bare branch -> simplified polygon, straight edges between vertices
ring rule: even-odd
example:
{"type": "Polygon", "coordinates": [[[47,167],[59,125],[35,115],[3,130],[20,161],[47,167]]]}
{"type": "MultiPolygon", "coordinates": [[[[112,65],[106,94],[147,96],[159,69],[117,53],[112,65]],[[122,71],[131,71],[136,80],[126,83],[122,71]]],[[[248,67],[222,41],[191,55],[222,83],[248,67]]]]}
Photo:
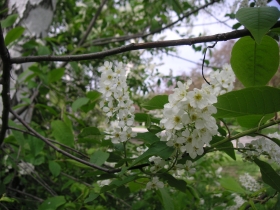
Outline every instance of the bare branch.
{"type": "Polygon", "coordinates": [[[11,68],[10,55],[8,50],[5,45],[2,28],[1,23],[0,26],[0,55],[2,60],[3,66],[3,71],[1,79],[2,83],[2,94],[1,92],[3,106],[2,117],[2,127],[0,133],[0,145],[1,145],[5,137],[6,132],[8,125],[9,114],[10,104],[10,72],[11,68]]]}
{"type": "Polygon", "coordinates": [[[108,0],[103,0],[101,4],[97,10],[87,29],[85,33],[82,38],[78,44],[78,46],[81,46],[87,38],[91,30],[95,24],[97,19],[100,14],[103,7],[107,1],[108,0]]]}
{"type": "MultiPolygon", "coordinates": [[[[225,41],[251,35],[247,28],[242,30],[238,30],[226,33],[200,37],[185,39],[174,40],[162,41],[143,43],[134,43],[124,46],[101,52],[95,53],[76,55],[53,56],[49,55],[45,56],[31,56],[23,57],[11,58],[11,63],[23,63],[32,62],[55,61],[78,61],[87,60],[98,59],[113,55],[135,50],[146,49],[166,47],[186,45],[191,45],[201,43],[214,42],[225,41]]],[[[280,27],[280,21],[278,21],[272,28],[280,27]]]]}
{"type": "MultiPolygon", "coordinates": [[[[76,150],[61,143],[51,139],[47,138],[45,138],[49,141],[53,143],[61,146],[67,149],[80,155],[85,158],[89,159],[89,157],[82,153],[77,150],[76,150]]],[[[21,129],[9,126],[8,128],[12,130],[15,130],[20,132],[25,133],[29,135],[37,137],[36,136],[36,135],[28,131],[22,130],[21,129]]]]}
{"type": "Polygon", "coordinates": [[[44,141],[47,145],[51,147],[58,152],[68,157],[81,163],[91,167],[108,173],[113,173],[117,171],[113,170],[110,170],[106,168],[104,168],[86,161],[82,159],[78,158],[67,152],[57,147],[53,144],[46,138],[41,135],[32,128],[23,120],[11,109],[10,110],[10,111],[16,118],[18,120],[25,126],[25,128],[31,132],[38,138],[44,141]]]}
{"type": "Polygon", "coordinates": [[[10,190],[24,195],[32,198],[40,202],[43,202],[44,200],[40,198],[30,194],[16,189],[9,187],[8,186],[8,190],[10,190]]]}
{"type": "Polygon", "coordinates": [[[171,27],[184,19],[213,4],[220,1],[221,0],[214,0],[206,4],[191,11],[186,13],[181,17],[175,21],[161,28],[159,28],[148,33],[144,33],[144,32],[136,34],[122,36],[120,37],[111,37],[98,39],[94,40],[89,43],[85,43],[84,47],[87,47],[93,45],[100,45],[107,44],[113,42],[117,42],[124,41],[136,38],[144,38],[150,35],[161,32],[162,31],[171,27]]]}

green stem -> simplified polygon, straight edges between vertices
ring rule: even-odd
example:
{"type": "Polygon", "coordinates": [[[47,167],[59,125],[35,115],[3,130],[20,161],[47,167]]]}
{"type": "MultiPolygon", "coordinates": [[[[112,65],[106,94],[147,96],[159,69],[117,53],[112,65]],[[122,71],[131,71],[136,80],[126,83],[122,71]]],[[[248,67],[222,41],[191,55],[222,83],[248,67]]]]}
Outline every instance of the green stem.
{"type": "Polygon", "coordinates": [[[216,143],[215,143],[210,147],[205,149],[205,152],[207,152],[212,149],[220,145],[225,143],[236,139],[253,133],[258,132],[258,131],[271,126],[274,125],[278,124],[280,123],[280,119],[276,120],[274,120],[268,123],[261,126],[259,126],[255,128],[250,129],[246,131],[239,133],[231,137],[227,137],[220,141],[216,143]]]}

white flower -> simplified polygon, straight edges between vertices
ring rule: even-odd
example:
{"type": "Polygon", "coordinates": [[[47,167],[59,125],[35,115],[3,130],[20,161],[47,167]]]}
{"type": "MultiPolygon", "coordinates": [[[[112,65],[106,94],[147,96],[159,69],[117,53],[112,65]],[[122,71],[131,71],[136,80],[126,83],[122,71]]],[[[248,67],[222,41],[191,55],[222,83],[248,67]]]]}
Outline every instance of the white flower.
{"type": "Polygon", "coordinates": [[[254,192],[259,190],[260,188],[261,190],[261,185],[251,176],[247,173],[243,174],[245,175],[240,175],[239,178],[239,180],[242,186],[247,190],[254,192]]]}
{"type": "Polygon", "coordinates": [[[187,160],[185,164],[178,164],[175,166],[179,169],[180,167],[180,169],[184,169],[188,175],[189,173],[190,175],[195,173],[196,171],[196,169],[194,168],[192,168],[192,162],[189,160],[187,160]]]}
{"type": "Polygon", "coordinates": [[[30,163],[22,161],[22,162],[18,164],[19,169],[18,173],[20,174],[18,175],[28,175],[32,173],[34,171],[35,167],[30,163]]]}
{"type": "Polygon", "coordinates": [[[187,98],[190,104],[193,108],[197,108],[201,109],[205,108],[208,104],[207,96],[206,96],[205,92],[196,88],[194,88],[194,90],[189,92],[187,98]]]}
{"type": "Polygon", "coordinates": [[[151,181],[147,183],[146,188],[147,190],[156,189],[162,188],[164,187],[164,183],[158,180],[160,179],[157,177],[153,177],[151,181]]]}

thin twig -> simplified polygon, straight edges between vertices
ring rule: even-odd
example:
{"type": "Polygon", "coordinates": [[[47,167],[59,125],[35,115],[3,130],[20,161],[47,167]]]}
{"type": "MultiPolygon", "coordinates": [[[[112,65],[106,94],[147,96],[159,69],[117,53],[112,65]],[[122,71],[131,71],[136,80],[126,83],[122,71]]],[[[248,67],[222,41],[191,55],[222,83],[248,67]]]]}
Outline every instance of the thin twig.
{"type": "Polygon", "coordinates": [[[32,128],[22,119],[11,109],[10,110],[10,111],[17,119],[18,120],[25,126],[25,128],[31,132],[38,138],[44,141],[47,145],[51,147],[58,152],[70,158],[86,165],[91,167],[108,173],[112,173],[116,172],[116,170],[109,170],[109,169],[101,167],[79,158],[57,147],[53,144],[46,138],[37,132],[32,128]]]}
{"type": "Polygon", "coordinates": [[[213,45],[209,46],[206,47],[203,59],[202,66],[202,74],[203,78],[209,86],[210,84],[206,79],[204,76],[204,72],[203,71],[205,59],[206,53],[208,48],[214,48],[217,43],[217,40],[213,45]]]}
{"type": "Polygon", "coordinates": [[[98,39],[94,40],[89,43],[85,43],[87,44],[82,46],[87,47],[93,45],[100,45],[107,44],[112,42],[116,42],[125,41],[136,38],[144,38],[150,35],[161,32],[164,30],[169,28],[188,17],[209,6],[215,3],[221,1],[219,0],[214,0],[206,4],[191,11],[186,13],[175,21],[165,26],[154,30],[148,33],[144,33],[144,32],[136,34],[128,35],[117,37],[111,37],[98,39]]]}
{"type": "MultiPolygon", "coordinates": [[[[113,55],[135,50],[146,49],[165,47],[177,46],[186,45],[191,45],[199,43],[214,42],[225,41],[251,35],[247,28],[242,30],[236,30],[228,33],[212,35],[186,39],[173,40],[163,41],[150,42],[146,43],[134,43],[120,47],[101,52],[85,54],[77,55],[73,55],[53,56],[49,55],[41,56],[33,56],[21,57],[11,58],[11,63],[25,63],[29,62],[58,61],[76,61],[89,60],[98,59],[113,55]]],[[[272,28],[280,27],[280,21],[278,21],[272,28]]]]}
{"type": "Polygon", "coordinates": [[[43,202],[44,200],[40,198],[25,192],[20,191],[10,187],[8,187],[9,190],[19,193],[32,198],[40,202],[43,202]]]}
{"type": "Polygon", "coordinates": [[[3,106],[2,117],[2,125],[0,133],[0,145],[1,145],[5,137],[6,132],[8,125],[9,116],[10,102],[10,72],[11,68],[10,55],[8,50],[5,45],[2,28],[1,23],[0,26],[0,56],[2,60],[3,66],[3,71],[1,79],[2,83],[2,94],[1,92],[3,106]]]}
{"type": "Polygon", "coordinates": [[[82,38],[78,44],[78,46],[81,46],[87,38],[90,32],[94,26],[97,20],[97,19],[101,12],[103,7],[107,1],[108,0],[103,0],[96,12],[93,18],[88,26],[88,27],[85,33],[82,38]]]}
{"type": "MultiPolygon", "coordinates": [[[[48,138],[45,138],[49,141],[53,143],[61,146],[78,154],[84,157],[85,158],[90,159],[89,157],[78,151],[59,142],[48,138]]],[[[23,130],[21,130],[21,129],[9,126],[8,128],[14,130],[19,131],[23,133],[25,133],[32,136],[36,137],[36,135],[30,132],[23,130]]]]}
{"type": "Polygon", "coordinates": [[[62,175],[67,177],[73,180],[85,185],[89,187],[89,188],[93,188],[93,186],[76,178],[67,174],[63,172],[60,172],[61,175],[62,173],[62,175]]]}
{"type": "Polygon", "coordinates": [[[221,118],[218,120],[222,121],[222,122],[226,128],[228,132],[228,138],[231,138],[231,133],[228,126],[227,125],[225,121],[221,118]]]}

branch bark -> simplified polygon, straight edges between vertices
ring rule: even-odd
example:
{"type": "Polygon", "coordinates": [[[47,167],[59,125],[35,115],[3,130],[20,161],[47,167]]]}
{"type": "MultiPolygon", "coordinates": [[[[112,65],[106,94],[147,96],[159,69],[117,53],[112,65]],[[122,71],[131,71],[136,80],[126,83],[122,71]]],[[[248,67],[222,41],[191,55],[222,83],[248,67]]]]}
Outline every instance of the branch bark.
{"type": "MultiPolygon", "coordinates": [[[[25,63],[29,62],[58,61],[75,61],[90,60],[103,58],[109,56],[118,54],[130,51],[143,49],[147,49],[176,46],[191,45],[201,43],[225,41],[251,35],[247,28],[242,30],[238,30],[226,33],[200,37],[185,39],[174,40],[162,41],[143,43],[135,43],[101,52],[95,53],[76,55],[53,56],[49,55],[45,56],[31,56],[23,57],[11,58],[11,63],[25,63]]],[[[272,28],[280,27],[280,21],[278,21],[272,28]]]]}
{"type": "Polygon", "coordinates": [[[1,92],[3,106],[2,117],[2,125],[0,133],[0,145],[1,145],[5,137],[6,131],[8,127],[9,112],[10,106],[10,72],[11,68],[10,55],[8,50],[5,45],[2,28],[1,23],[0,26],[0,55],[2,60],[3,66],[3,71],[1,79],[2,81],[2,94],[1,92]]]}

